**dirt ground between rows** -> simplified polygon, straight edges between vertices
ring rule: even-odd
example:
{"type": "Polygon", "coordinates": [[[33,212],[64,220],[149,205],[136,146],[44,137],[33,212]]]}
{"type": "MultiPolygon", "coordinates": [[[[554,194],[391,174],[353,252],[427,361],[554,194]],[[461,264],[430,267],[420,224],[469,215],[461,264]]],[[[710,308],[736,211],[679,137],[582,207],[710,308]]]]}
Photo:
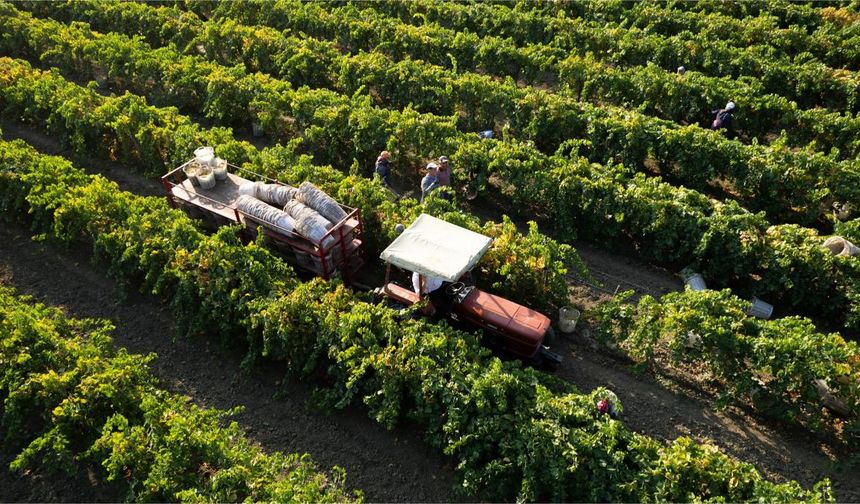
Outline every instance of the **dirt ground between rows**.
{"type": "MultiPolygon", "coordinates": [[[[58,251],[56,246],[37,245],[26,238],[26,229],[7,226],[0,236],[0,269],[2,276],[24,292],[31,293],[52,304],[63,304],[73,315],[111,317],[118,326],[117,343],[138,352],[157,352],[156,371],[170,388],[189,395],[209,406],[228,407],[241,403],[251,406],[239,419],[265,448],[310,452],[322,466],[341,465],[347,468],[350,484],[365,491],[369,500],[448,500],[454,498],[451,462],[436,455],[413,432],[384,432],[359,409],[327,417],[306,406],[307,390],[293,392],[284,400],[272,400],[280,374],[267,368],[250,377],[237,376],[239,358],[203,340],[173,342],[169,316],[156,301],[141,295],[122,305],[115,300],[113,285],[100,268],[89,265],[85,251],[58,251]],[[136,322],[144,325],[155,318],[160,328],[136,337],[119,335],[124,330],[135,332],[136,322]],[[371,434],[370,457],[354,443],[356,430],[371,434]],[[296,411],[302,412],[293,422],[303,424],[285,428],[278,425],[296,411]],[[385,463],[384,456],[400,457],[398,450],[413,456],[385,463]],[[99,286],[97,300],[92,302],[94,284],[99,286]],[[314,424],[325,419],[323,432],[314,424]],[[339,453],[344,443],[348,454],[339,453]],[[54,281],[62,272],[63,282],[54,281]],[[312,440],[298,439],[308,434],[312,440]]],[[[615,391],[624,405],[624,422],[633,430],[666,441],[682,435],[714,443],[728,454],[752,463],[774,480],[795,479],[807,487],[826,476],[832,478],[839,501],[860,502],[860,478],[857,471],[837,471],[827,455],[829,447],[800,430],[760,421],[740,411],[715,411],[707,395],[664,377],[633,373],[626,362],[609,356],[580,336],[561,339],[554,347],[566,360],[558,375],[586,391],[602,385],[615,391]]],[[[670,273],[593,244],[576,243],[577,250],[607,291],[634,289],[639,294],[659,295],[683,287],[679,279],[670,273]]],[[[116,164],[87,159],[80,164],[117,181],[122,188],[139,194],[162,195],[160,184],[116,164]]],[[[44,152],[67,155],[52,138],[30,128],[2,124],[6,138],[21,137],[44,152]]],[[[590,306],[609,294],[571,279],[574,295],[578,302],[590,306]]]]}

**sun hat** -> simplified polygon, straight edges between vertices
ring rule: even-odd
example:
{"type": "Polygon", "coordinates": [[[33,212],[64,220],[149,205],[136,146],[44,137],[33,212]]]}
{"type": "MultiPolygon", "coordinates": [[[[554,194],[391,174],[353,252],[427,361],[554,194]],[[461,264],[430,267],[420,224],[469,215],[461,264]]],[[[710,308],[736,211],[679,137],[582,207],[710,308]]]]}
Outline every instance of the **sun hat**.
{"type": "Polygon", "coordinates": [[[728,110],[733,110],[735,107],[735,103],[731,101],[729,101],[726,105],[725,109],[728,110]]]}

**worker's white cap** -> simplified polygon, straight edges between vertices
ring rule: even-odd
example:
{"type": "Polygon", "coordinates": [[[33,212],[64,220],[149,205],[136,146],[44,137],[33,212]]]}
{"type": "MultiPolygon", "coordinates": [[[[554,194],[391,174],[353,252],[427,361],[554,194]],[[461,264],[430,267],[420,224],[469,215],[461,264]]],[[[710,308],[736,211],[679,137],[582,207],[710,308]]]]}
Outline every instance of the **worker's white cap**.
{"type": "Polygon", "coordinates": [[[427,164],[426,168],[427,170],[431,170],[438,169],[438,165],[434,162],[430,162],[432,163],[427,164]]]}
{"type": "Polygon", "coordinates": [[[735,107],[735,103],[731,101],[727,103],[725,109],[728,110],[733,110],[735,107]]]}

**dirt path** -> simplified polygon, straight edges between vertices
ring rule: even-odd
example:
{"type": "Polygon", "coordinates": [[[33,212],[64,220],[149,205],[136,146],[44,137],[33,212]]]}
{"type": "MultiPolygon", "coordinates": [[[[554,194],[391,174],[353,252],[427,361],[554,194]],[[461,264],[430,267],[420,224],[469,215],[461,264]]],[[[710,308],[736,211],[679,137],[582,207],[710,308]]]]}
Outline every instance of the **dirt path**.
{"type": "MultiPolygon", "coordinates": [[[[565,355],[565,364],[557,374],[586,391],[598,386],[606,386],[616,391],[625,406],[624,421],[633,430],[662,440],[672,440],[679,436],[689,436],[701,441],[709,440],[731,455],[754,464],[773,479],[795,479],[808,486],[825,476],[833,478],[840,501],[860,501],[860,479],[854,474],[836,472],[825,453],[827,449],[804,432],[766,425],[739,411],[716,412],[708,398],[694,390],[681,390],[673,381],[633,373],[625,363],[607,356],[581,338],[561,339],[553,349],[565,355]]],[[[591,243],[576,243],[575,247],[602,286],[599,290],[571,277],[572,293],[578,302],[590,307],[616,290],[634,289],[637,295],[649,294],[657,296],[682,288],[681,280],[671,273],[643,263],[621,253],[614,253],[591,243]]],[[[115,163],[101,163],[82,159],[82,166],[92,167],[119,183],[122,188],[141,194],[161,194],[161,188],[157,181],[140,176],[115,163]]],[[[65,154],[55,140],[33,129],[5,123],[2,127],[6,137],[20,136],[45,152],[65,154]]],[[[195,345],[181,341],[156,351],[163,358],[181,358],[183,352],[178,345],[195,345]]],[[[220,355],[227,363],[223,368],[232,377],[239,361],[238,357],[220,355]]],[[[364,489],[353,470],[347,466],[352,484],[364,489]]],[[[182,381],[175,386],[193,396],[205,391],[184,388],[182,381]]],[[[339,462],[330,462],[307,448],[321,464],[332,465],[339,462]]],[[[420,496],[404,493],[406,500],[421,500],[420,496]]],[[[0,250],[0,265],[5,264],[7,254],[0,250]]],[[[204,345],[206,355],[219,352],[204,345]]],[[[18,266],[26,270],[32,267],[25,262],[18,266]]],[[[276,374],[268,377],[270,383],[279,378],[276,374]]],[[[423,445],[417,442],[416,448],[427,452],[423,445]]],[[[268,443],[254,432],[255,436],[268,447],[268,443]]],[[[396,438],[399,436],[382,432],[384,436],[396,438]]],[[[313,419],[304,416],[302,424],[313,419]]],[[[2,248],[10,247],[8,238],[2,248]]],[[[365,416],[360,412],[353,412],[357,416],[365,416]]],[[[115,311],[123,311],[118,305],[115,311]]]]}
{"type": "Polygon", "coordinates": [[[24,476],[7,470],[15,455],[0,450],[0,501],[5,502],[120,502],[125,500],[124,488],[119,484],[100,481],[96,478],[93,468],[87,467],[80,468],[75,474],[68,475],[38,468],[28,470],[24,476]]]}
{"type": "Polygon", "coordinates": [[[163,187],[157,178],[146,177],[123,166],[118,163],[106,162],[92,157],[82,158],[70,150],[63,148],[57,138],[46,134],[41,129],[2,119],[0,123],[0,128],[4,140],[22,139],[41,152],[45,154],[61,156],[72,161],[92,174],[99,174],[117,183],[121,189],[144,196],[165,195],[163,187]]]}

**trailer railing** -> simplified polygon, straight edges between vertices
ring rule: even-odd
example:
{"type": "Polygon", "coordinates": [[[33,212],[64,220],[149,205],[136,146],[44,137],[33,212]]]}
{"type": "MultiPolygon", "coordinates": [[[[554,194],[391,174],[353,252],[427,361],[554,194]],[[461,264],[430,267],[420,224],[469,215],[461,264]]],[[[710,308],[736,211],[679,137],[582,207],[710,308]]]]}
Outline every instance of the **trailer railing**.
{"type": "MultiPolygon", "coordinates": [[[[353,275],[364,263],[364,232],[360,209],[338,203],[347,215],[331,227],[317,243],[298,233],[259,219],[237,208],[234,201],[226,201],[204,194],[188,180],[183,169],[195,160],[191,159],[161,177],[169,205],[174,208],[191,206],[212,216],[213,226],[219,226],[226,220],[245,225],[244,229],[256,235],[261,227],[266,237],[273,241],[278,250],[298,266],[326,279],[330,279],[340,271],[345,281],[351,283],[353,275]]],[[[245,168],[228,163],[227,171],[242,180],[264,182],[285,185],[279,181],[245,168]]],[[[254,238],[249,234],[248,239],[254,238]]]]}

